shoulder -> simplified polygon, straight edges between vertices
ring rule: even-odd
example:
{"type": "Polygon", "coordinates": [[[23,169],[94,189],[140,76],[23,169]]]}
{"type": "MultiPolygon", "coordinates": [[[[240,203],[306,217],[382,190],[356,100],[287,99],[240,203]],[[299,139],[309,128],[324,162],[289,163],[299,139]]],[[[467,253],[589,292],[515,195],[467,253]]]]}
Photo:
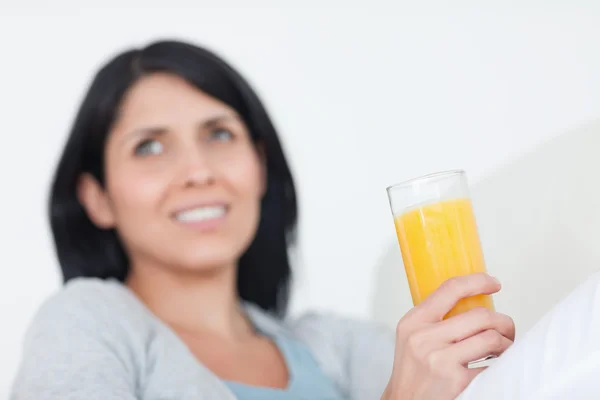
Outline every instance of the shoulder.
{"type": "Polygon", "coordinates": [[[117,302],[126,295],[127,289],[119,282],[112,280],[105,280],[97,278],[76,278],[69,281],[59,290],[47,299],[39,310],[49,310],[57,308],[92,307],[98,304],[108,301],[114,303],[114,298],[117,302]]]}
{"type": "Polygon", "coordinates": [[[119,283],[92,279],[77,279],[70,282],[43,303],[30,324],[22,347],[22,359],[13,386],[13,398],[37,398],[41,395],[50,399],[65,399],[86,398],[90,399],[111,398],[130,399],[134,391],[145,361],[145,348],[149,331],[131,293],[119,283]]]}
{"type": "Polygon", "coordinates": [[[48,345],[56,344],[61,340],[68,340],[74,347],[79,343],[85,344],[90,340],[97,340],[112,347],[113,342],[124,343],[135,342],[133,335],[143,335],[149,329],[151,322],[147,312],[131,292],[119,282],[92,278],[77,278],[69,282],[59,291],[42,303],[29,326],[25,339],[25,347],[33,346],[42,342],[48,345]]]}
{"type": "Polygon", "coordinates": [[[53,321],[52,325],[56,326],[56,322],[63,321],[95,322],[99,323],[117,319],[121,316],[134,312],[137,307],[134,296],[123,285],[116,281],[91,278],[78,278],[70,281],[60,290],[42,303],[33,321],[33,326],[40,322],[53,321]]]}

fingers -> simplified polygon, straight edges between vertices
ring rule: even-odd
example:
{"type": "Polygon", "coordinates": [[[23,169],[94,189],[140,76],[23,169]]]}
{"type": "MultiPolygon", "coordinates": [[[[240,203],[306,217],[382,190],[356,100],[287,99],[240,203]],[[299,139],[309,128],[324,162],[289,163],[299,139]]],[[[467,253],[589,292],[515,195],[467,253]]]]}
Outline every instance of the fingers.
{"type": "Polygon", "coordinates": [[[496,279],[485,273],[477,273],[453,278],[446,281],[435,291],[424,300],[415,310],[424,319],[429,322],[434,322],[441,321],[446,314],[453,308],[460,299],[482,294],[492,294],[498,292],[502,286],[496,279]]]}
{"type": "Polygon", "coordinates": [[[466,339],[449,347],[445,350],[447,359],[455,360],[460,364],[465,366],[469,363],[491,355],[499,356],[512,345],[513,341],[507,338],[495,330],[487,330],[466,339]]]}
{"type": "Polygon", "coordinates": [[[479,307],[464,313],[440,322],[427,325],[418,331],[412,333],[409,337],[413,346],[417,346],[424,351],[433,351],[442,349],[485,331],[492,330],[498,333],[510,341],[514,341],[515,335],[515,326],[513,320],[509,317],[503,314],[481,307],[479,307]]]}
{"type": "Polygon", "coordinates": [[[515,325],[512,319],[508,316],[488,309],[483,307],[479,307],[466,312],[438,323],[431,326],[429,334],[437,341],[448,343],[459,342],[486,330],[494,330],[509,340],[514,342],[515,334],[515,325]]]}

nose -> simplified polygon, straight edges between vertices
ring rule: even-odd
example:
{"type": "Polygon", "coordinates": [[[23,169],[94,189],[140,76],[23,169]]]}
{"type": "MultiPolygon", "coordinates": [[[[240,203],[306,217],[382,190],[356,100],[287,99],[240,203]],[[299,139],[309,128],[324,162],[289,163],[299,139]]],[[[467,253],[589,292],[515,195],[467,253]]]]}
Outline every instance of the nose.
{"type": "Polygon", "coordinates": [[[180,177],[182,186],[186,187],[203,186],[213,184],[215,180],[215,174],[210,161],[210,157],[207,157],[199,148],[190,146],[190,148],[182,155],[181,164],[182,165],[180,177]]]}

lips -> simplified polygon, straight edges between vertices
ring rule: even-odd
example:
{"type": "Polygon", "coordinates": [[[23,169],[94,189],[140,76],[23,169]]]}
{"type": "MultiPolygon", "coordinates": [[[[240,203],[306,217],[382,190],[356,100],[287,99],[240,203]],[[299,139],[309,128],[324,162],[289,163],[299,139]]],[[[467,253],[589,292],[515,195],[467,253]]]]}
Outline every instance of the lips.
{"type": "Polygon", "coordinates": [[[227,207],[224,205],[211,205],[209,206],[200,206],[175,213],[174,217],[177,221],[185,223],[196,223],[207,222],[220,219],[226,215],[227,211],[227,207]]]}

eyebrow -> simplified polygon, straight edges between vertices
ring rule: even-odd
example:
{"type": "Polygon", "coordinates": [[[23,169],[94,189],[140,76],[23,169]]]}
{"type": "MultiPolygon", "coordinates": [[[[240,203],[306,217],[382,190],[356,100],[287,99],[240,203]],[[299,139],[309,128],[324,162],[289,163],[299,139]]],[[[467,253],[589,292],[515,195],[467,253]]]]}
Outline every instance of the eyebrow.
{"type": "MultiPolygon", "coordinates": [[[[145,137],[150,137],[159,136],[165,134],[169,129],[165,127],[149,127],[147,128],[140,128],[132,131],[126,135],[125,140],[128,141],[138,138],[145,137]]],[[[242,121],[242,117],[237,114],[224,114],[211,117],[205,120],[199,124],[200,129],[204,129],[214,127],[220,123],[231,120],[236,121],[242,121]]]]}
{"type": "Polygon", "coordinates": [[[201,124],[201,128],[213,127],[221,122],[227,121],[230,120],[238,121],[242,121],[242,118],[237,114],[222,114],[224,115],[219,115],[208,119],[201,124]]]}

